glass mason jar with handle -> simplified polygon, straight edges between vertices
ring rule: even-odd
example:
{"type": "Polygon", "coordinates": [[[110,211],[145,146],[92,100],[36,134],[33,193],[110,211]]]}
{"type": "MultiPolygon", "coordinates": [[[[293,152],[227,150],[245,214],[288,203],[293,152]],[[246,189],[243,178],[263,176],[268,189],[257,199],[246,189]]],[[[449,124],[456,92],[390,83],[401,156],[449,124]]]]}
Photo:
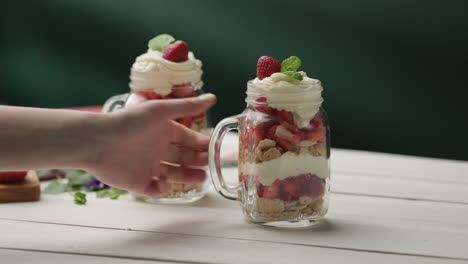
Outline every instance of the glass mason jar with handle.
{"type": "MultiPolygon", "coordinates": [[[[203,94],[203,81],[199,81],[195,83],[186,83],[182,85],[175,85],[169,95],[162,96],[151,90],[139,90],[134,92],[113,96],[104,103],[103,111],[105,113],[113,112],[126,107],[130,107],[148,100],[168,100],[178,98],[194,97],[203,94]]],[[[171,187],[169,191],[156,197],[147,197],[135,194],[134,195],[138,198],[148,202],[173,204],[188,203],[201,199],[205,194],[209,181],[205,179],[205,182],[200,184],[170,183],[171,187]]],[[[207,115],[206,113],[202,113],[195,116],[190,116],[177,119],[176,122],[180,123],[189,128],[201,133],[209,134],[207,115]]],[[[173,165],[178,166],[175,164],[168,164],[173,165]]]]}
{"type": "Polygon", "coordinates": [[[209,164],[212,180],[217,191],[226,198],[239,201],[245,217],[252,222],[266,225],[284,227],[300,227],[313,225],[325,215],[328,209],[330,172],[330,134],[328,117],[321,106],[323,100],[320,95],[322,90],[320,81],[305,77],[303,82],[277,82],[270,80],[254,80],[247,83],[246,109],[240,114],[223,120],[214,128],[209,148],[209,164]],[[238,186],[228,186],[223,178],[220,160],[220,150],[223,137],[229,130],[239,130],[239,156],[238,160],[239,182],[238,186]]]}

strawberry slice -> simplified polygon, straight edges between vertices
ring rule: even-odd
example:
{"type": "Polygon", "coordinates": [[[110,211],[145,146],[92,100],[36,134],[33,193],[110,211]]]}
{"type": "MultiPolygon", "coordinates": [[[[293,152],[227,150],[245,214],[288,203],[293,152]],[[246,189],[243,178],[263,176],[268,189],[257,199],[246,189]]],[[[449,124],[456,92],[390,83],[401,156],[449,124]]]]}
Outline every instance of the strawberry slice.
{"type": "Polygon", "coordinates": [[[280,120],[283,121],[288,122],[286,123],[294,124],[294,119],[292,113],[288,111],[284,110],[281,110],[277,112],[277,114],[280,120]]]}
{"type": "Polygon", "coordinates": [[[301,190],[300,191],[300,195],[303,195],[308,196],[312,198],[315,198],[320,196],[324,194],[325,188],[325,180],[320,178],[315,175],[310,174],[306,174],[302,176],[300,176],[302,182],[300,186],[301,190]]]}
{"type": "Polygon", "coordinates": [[[268,186],[264,186],[263,189],[263,197],[265,198],[276,199],[278,197],[279,187],[279,186],[273,183],[274,184],[272,184],[268,186]]]}
{"type": "Polygon", "coordinates": [[[260,112],[264,113],[268,115],[274,115],[276,111],[275,109],[267,106],[267,98],[265,97],[259,97],[256,101],[260,104],[254,108],[260,112]]]}
{"type": "Polygon", "coordinates": [[[172,91],[172,96],[176,98],[197,97],[195,96],[198,96],[197,92],[194,89],[190,88],[173,88],[172,91]]]}
{"type": "Polygon", "coordinates": [[[0,172],[0,182],[7,183],[15,182],[19,182],[23,181],[27,174],[27,171],[8,171],[6,172],[0,172]]]}
{"type": "Polygon", "coordinates": [[[313,141],[321,142],[325,142],[326,140],[326,128],[322,126],[323,127],[316,128],[318,129],[313,130],[307,134],[307,139],[313,141]]]}
{"type": "Polygon", "coordinates": [[[163,96],[162,99],[174,99],[175,97],[171,94],[170,94],[163,96]]]}
{"type": "Polygon", "coordinates": [[[323,126],[323,122],[318,118],[313,118],[310,122],[310,123],[312,127],[312,129],[315,129],[323,126]]]}
{"type": "Polygon", "coordinates": [[[289,193],[292,197],[297,198],[299,195],[298,182],[293,178],[288,178],[284,181],[283,186],[283,188],[285,192],[289,193]]]}
{"type": "Polygon", "coordinates": [[[260,197],[264,197],[264,186],[260,184],[258,184],[257,187],[257,195],[260,197]]]}
{"type": "Polygon", "coordinates": [[[255,127],[253,129],[255,142],[255,146],[257,146],[260,141],[266,138],[266,134],[267,134],[271,126],[275,125],[274,121],[270,120],[268,121],[256,123],[255,127]]]}
{"type": "Polygon", "coordinates": [[[283,191],[281,194],[280,199],[283,201],[287,201],[287,202],[292,200],[293,197],[292,196],[290,193],[283,191]]]}
{"type": "Polygon", "coordinates": [[[162,96],[153,91],[139,91],[136,93],[144,97],[149,100],[161,99],[162,97],[162,96]]]}
{"type": "Polygon", "coordinates": [[[281,125],[282,126],[288,130],[292,133],[296,134],[297,135],[301,134],[300,133],[299,129],[294,125],[286,122],[282,122],[281,125]]]}
{"type": "Polygon", "coordinates": [[[288,151],[292,149],[295,145],[301,141],[302,137],[300,132],[296,127],[289,124],[285,122],[284,122],[279,126],[277,127],[273,136],[273,139],[284,149],[288,151]]]}
{"type": "Polygon", "coordinates": [[[177,121],[179,123],[189,128],[190,128],[190,127],[192,123],[193,118],[191,117],[181,117],[183,118],[178,118],[177,121]]]}

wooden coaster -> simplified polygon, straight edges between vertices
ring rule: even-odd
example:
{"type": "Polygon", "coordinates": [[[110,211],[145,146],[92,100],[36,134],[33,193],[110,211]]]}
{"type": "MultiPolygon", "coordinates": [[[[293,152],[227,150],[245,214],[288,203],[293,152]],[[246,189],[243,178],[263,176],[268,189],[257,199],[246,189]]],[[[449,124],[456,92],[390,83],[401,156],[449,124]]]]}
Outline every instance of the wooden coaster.
{"type": "Polygon", "coordinates": [[[24,181],[16,183],[0,183],[0,203],[11,202],[32,201],[36,201],[40,199],[40,184],[37,176],[34,171],[29,171],[24,181]]]}

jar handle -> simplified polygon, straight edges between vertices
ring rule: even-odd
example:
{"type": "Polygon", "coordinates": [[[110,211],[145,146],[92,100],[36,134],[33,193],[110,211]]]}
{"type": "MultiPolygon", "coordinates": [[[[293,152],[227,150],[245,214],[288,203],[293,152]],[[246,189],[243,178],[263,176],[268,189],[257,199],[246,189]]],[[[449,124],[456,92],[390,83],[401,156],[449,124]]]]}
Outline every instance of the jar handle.
{"type": "Polygon", "coordinates": [[[102,109],[102,113],[108,113],[113,112],[120,109],[124,108],[126,102],[130,95],[129,93],[124,93],[126,94],[121,94],[113,96],[107,100],[104,104],[102,109]]]}
{"type": "Polygon", "coordinates": [[[213,184],[217,192],[221,194],[224,197],[231,200],[238,200],[238,191],[241,190],[241,185],[239,184],[233,187],[227,185],[224,180],[222,173],[220,158],[220,154],[221,144],[223,139],[227,132],[238,129],[239,119],[238,121],[239,116],[232,116],[224,119],[217,124],[212,134],[209,145],[209,168],[213,184]]]}

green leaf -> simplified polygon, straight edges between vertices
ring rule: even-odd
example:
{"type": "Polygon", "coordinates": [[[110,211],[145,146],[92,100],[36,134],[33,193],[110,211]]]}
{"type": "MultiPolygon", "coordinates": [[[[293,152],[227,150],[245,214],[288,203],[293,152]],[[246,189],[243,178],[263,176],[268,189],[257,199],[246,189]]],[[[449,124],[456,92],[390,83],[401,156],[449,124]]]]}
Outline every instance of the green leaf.
{"type": "Polygon", "coordinates": [[[81,192],[76,192],[74,195],[74,200],[76,204],[86,204],[87,200],[86,198],[86,194],[81,192]]]}
{"type": "Polygon", "coordinates": [[[148,42],[148,46],[151,50],[160,51],[162,52],[168,45],[175,41],[174,37],[168,34],[160,34],[152,39],[148,42]]]}
{"type": "Polygon", "coordinates": [[[282,73],[286,75],[291,79],[294,80],[299,80],[299,81],[303,80],[303,77],[301,73],[292,71],[287,71],[285,72],[282,73]]]}
{"type": "Polygon", "coordinates": [[[44,188],[43,193],[52,194],[57,194],[66,192],[68,188],[67,184],[61,182],[61,181],[57,179],[52,181],[44,188]]]}
{"type": "Polygon", "coordinates": [[[120,195],[125,194],[126,194],[129,192],[125,190],[112,187],[111,189],[113,193],[120,195]]]}
{"type": "Polygon", "coordinates": [[[102,198],[109,197],[110,195],[110,189],[103,189],[105,190],[101,190],[97,192],[96,193],[96,197],[98,198],[102,198]]]}
{"type": "Polygon", "coordinates": [[[120,195],[128,193],[126,190],[115,188],[112,187],[112,188],[99,191],[96,194],[97,198],[103,198],[108,197],[111,199],[115,199],[119,198],[120,195]]]}
{"type": "Polygon", "coordinates": [[[281,68],[281,72],[293,71],[293,72],[298,70],[300,67],[302,63],[298,56],[292,56],[282,61],[281,68]]]}
{"type": "Polygon", "coordinates": [[[68,180],[68,186],[75,188],[78,188],[83,187],[92,180],[94,179],[93,175],[85,171],[79,170],[75,170],[68,173],[67,173],[66,177],[68,180]]]}

